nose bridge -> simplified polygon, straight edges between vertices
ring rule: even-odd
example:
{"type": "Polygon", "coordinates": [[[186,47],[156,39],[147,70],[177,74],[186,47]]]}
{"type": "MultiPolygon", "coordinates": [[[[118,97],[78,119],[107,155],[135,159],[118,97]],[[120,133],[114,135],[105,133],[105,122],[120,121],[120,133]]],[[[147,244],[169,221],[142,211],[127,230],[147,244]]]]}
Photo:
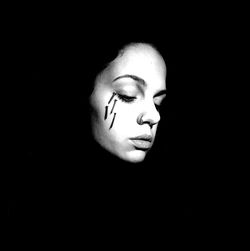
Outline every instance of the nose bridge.
{"type": "Polygon", "coordinates": [[[147,122],[151,124],[157,124],[160,120],[160,115],[158,111],[155,106],[153,99],[148,101],[143,105],[143,107],[142,118],[144,122],[147,122]]]}

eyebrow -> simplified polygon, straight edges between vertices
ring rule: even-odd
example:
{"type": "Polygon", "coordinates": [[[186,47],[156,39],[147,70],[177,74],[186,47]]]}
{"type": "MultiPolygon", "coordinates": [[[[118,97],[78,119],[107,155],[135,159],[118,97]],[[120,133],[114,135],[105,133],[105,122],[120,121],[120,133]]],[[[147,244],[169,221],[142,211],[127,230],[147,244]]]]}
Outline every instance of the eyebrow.
{"type": "MultiPolygon", "coordinates": [[[[147,85],[144,79],[141,78],[135,75],[127,74],[123,75],[122,75],[115,78],[112,82],[114,82],[122,78],[130,78],[134,80],[139,83],[144,87],[147,85]]],[[[158,92],[158,93],[154,95],[154,97],[161,96],[161,95],[165,95],[167,92],[167,90],[165,89],[158,92]]]]}
{"type": "Polygon", "coordinates": [[[166,95],[167,94],[167,90],[165,89],[166,90],[162,90],[155,94],[154,97],[163,96],[161,95],[166,95]]]}
{"type": "Polygon", "coordinates": [[[143,86],[146,86],[146,84],[145,80],[137,76],[129,74],[124,74],[126,75],[119,76],[112,81],[113,82],[114,82],[119,79],[124,78],[130,78],[138,82],[143,86]]]}

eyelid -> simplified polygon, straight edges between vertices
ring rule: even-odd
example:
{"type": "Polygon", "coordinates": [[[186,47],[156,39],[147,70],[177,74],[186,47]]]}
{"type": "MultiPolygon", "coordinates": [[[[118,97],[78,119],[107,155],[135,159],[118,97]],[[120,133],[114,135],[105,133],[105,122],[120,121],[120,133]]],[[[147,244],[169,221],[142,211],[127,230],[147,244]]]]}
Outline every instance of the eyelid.
{"type": "Polygon", "coordinates": [[[129,95],[125,94],[117,93],[118,97],[123,97],[133,99],[137,98],[136,97],[135,95],[129,95]]]}
{"type": "Polygon", "coordinates": [[[154,101],[159,101],[160,103],[164,101],[166,96],[167,95],[160,95],[162,96],[158,96],[154,97],[154,101]]]}
{"type": "Polygon", "coordinates": [[[118,91],[124,91],[122,90],[126,91],[126,90],[134,92],[139,92],[143,94],[144,94],[144,90],[138,82],[120,82],[118,81],[114,83],[114,88],[118,91]]]}
{"type": "Polygon", "coordinates": [[[137,84],[127,83],[120,83],[116,85],[115,85],[114,89],[121,90],[136,90],[138,89],[136,85],[137,84]]]}
{"type": "Polygon", "coordinates": [[[137,90],[129,90],[123,89],[120,89],[116,90],[116,93],[124,96],[132,96],[130,97],[134,96],[137,96],[138,94],[137,90]]]}
{"type": "Polygon", "coordinates": [[[156,102],[154,101],[155,106],[159,108],[163,105],[164,101],[164,98],[162,99],[158,102],[156,102]]]}
{"type": "Polygon", "coordinates": [[[136,99],[136,97],[134,96],[130,96],[117,93],[118,98],[123,102],[128,103],[134,102],[136,99]]]}

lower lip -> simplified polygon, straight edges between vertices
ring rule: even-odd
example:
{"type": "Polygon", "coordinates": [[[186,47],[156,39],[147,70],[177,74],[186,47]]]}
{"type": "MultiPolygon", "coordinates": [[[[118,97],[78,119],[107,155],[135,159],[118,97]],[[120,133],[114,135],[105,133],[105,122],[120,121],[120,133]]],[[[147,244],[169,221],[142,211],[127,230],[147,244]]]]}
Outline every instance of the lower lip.
{"type": "Polygon", "coordinates": [[[141,140],[133,139],[135,140],[131,140],[136,148],[139,149],[144,150],[148,150],[151,146],[151,142],[145,140],[141,140]]]}

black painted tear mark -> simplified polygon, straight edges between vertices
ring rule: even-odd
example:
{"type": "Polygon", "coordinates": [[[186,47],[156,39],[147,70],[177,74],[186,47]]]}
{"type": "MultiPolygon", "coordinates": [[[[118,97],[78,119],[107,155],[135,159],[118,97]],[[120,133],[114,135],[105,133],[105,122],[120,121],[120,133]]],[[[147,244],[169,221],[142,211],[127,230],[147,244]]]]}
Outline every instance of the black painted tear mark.
{"type": "Polygon", "coordinates": [[[110,114],[112,114],[113,111],[116,103],[117,101],[115,98],[112,109],[111,110],[110,114]]]}
{"type": "Polygon", "coordinates": [[[116,113],[114,113],[112,122],[109,129],[111,129],[113,126],[116,115],[116,113]]]}
{"type": "Polygon", "coordinates": [[[108,106],[105,106],[105,115],[104,120],[108,119],[107,118],[108,112],[108,106]]]}
{"type": "MultiPolygon", "coordinates": [[[[106,108],[105,109],[104,120],[106,120],[108,116],[108,110],[109,106],[108,105],[104,107],[106,108]]],[[[114,110],[117,100],[118,99],[115,99],[111,110],[109,114],[112,114],[114,110]]],[[[111,124],[109,128],[110,129],[112,128],[116,117],[116,113],[114,113],[113,118],[111,124]]],[[[115,97],[116,93],[117,92],[113,92],[113,93],[109,101],[108,100],[108,104],[110,104],[114,97],[115,97]]]]}
{"type": "Polygon", "coordinates": [[[108,103],[109,105],[110,103],[116,94],[114,91],[108,103]]]}

